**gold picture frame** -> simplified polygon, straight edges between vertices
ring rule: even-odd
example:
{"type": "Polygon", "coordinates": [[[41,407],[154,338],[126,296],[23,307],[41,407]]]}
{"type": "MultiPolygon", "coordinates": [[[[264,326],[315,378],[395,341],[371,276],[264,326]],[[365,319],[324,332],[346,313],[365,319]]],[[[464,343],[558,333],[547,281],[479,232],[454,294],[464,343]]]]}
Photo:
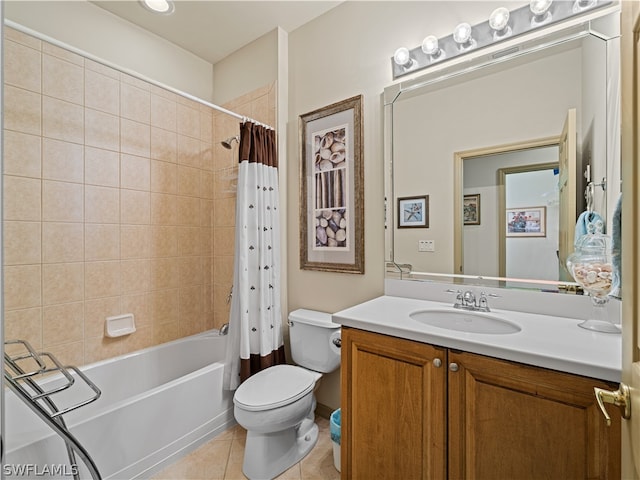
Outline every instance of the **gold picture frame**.
{"type": "Polygon", "coordinates": [[[358,95],[301,115],[299,125],[300,158],[300,269],[359,274],[364,274],[364,188],[362,111],[363,107],[363,95],[358,95]]]}

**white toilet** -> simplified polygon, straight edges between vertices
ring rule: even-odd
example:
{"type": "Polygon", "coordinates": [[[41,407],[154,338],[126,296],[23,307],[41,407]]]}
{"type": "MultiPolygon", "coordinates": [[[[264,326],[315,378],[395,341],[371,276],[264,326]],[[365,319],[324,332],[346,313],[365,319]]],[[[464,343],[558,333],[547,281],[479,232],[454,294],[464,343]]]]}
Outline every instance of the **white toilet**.
{"type": "Polygon", "coordinates": [[[322,374],[334,371],[340,364],[340,325],[331,323],[331,314],[299,308],[289,314],[289,331],[292,360],[298,365],[278,365],[270,367],[252,376],[240,385],[234,395],[234,415],[237,422],[247,430],[243,469],[244,474],[251,480],[264,480],[274,478],[302,459],[315,446],[318,436],[318,428],[315,422],[314,412],[316,403],[313,391],[322,374]]]}

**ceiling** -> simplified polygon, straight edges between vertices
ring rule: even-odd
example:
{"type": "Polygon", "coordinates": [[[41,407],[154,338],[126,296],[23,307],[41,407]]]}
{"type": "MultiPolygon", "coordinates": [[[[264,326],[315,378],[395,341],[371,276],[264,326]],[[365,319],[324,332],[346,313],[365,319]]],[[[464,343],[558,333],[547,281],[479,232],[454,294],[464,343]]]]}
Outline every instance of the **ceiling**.
{"type": "Polygon", "coordinates": [[[313,1],[309,0],[287,1],[275,1],[263,0],[259,1],[175,0],[175,11],[170,15],[161,15],[150,12],[136,0],[96,0],[92,3],[140,27],[164,38],[214,65],[228,55],[279,26],[289,33],[338,5],[342,1],[313,1]]]}

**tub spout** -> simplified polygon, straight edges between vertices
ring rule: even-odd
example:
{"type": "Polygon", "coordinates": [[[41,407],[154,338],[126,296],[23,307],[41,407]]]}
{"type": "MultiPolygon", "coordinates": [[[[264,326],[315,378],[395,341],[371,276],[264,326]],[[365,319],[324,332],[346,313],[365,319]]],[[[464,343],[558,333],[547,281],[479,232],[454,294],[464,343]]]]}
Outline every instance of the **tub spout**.
{"type": "Polygon", "coordinates": [[[229,328],[229,324],[227,323],[226,323],[222,325],[219,330],[219,335],[227,335],[228,333],[229,328]]]}

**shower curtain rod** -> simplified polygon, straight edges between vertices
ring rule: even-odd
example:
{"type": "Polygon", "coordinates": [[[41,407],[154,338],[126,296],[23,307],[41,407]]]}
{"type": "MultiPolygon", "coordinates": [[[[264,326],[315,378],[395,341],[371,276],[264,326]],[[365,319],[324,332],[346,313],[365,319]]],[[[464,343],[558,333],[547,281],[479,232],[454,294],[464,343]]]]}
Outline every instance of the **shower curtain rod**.
{"type": "Polygon", "coordinates": [[[161,88],[167,90],[218,111],[242,120],[243,123],[247,121],[275,131],[275,128],[251,118],[237,113],[192,95],[149,78],[137,72],[114,64],[77,48],[55,39],[17,23],[8,19],[4,19],[5,25],[21,32],[52,44],[56,46],[70,51],[108,67],[132,76],[161,88]]]}

